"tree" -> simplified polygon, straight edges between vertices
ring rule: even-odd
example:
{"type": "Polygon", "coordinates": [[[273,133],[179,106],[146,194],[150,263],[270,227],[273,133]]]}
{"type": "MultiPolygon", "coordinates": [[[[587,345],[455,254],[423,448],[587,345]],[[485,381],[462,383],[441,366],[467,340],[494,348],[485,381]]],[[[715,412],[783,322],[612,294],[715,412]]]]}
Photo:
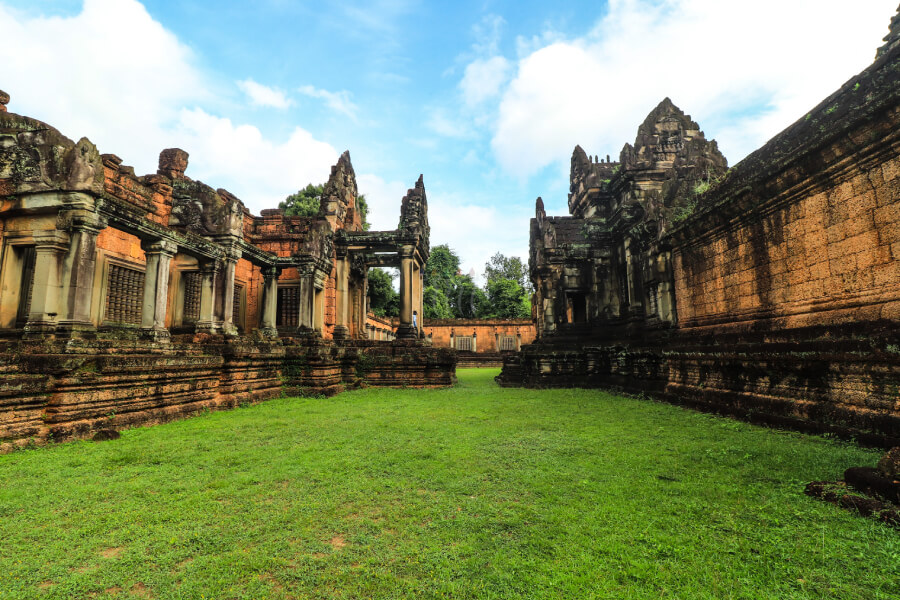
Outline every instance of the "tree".
{"type": "Polygon", "coordinates": [[[442,291],[449,300],[455,286],[460,267],[460,258],[445,244],[431,248],[431,252],[425,266],[424,279],[424,287],[430,286],[442,291]]]}
{"type": "Polygon", "coordinates": [[[368,285],[369,305],[373,313],[378,316],[399,316],[399,294],[394,290],[393,285],[394,275],[378,268],[371,268],[368,273],[368,285]]]}
{"type": "Polygon", "coordinates": [[[484,278],[486,283],[496,279],[507,279],[515,281],[524,289],[530,293],[531,287],[526,266],[519,257],[508,257],[498,252],[490,258],[485,265],[484,278]]]}
{"type": "Polygon", "coordinates": [[[516,280],[498,277],[486,282],[487,314],[483,315],[488,318],[518,319],[531,317],[530,301],[524,288],[516,280]]]}
{"type": "Polygon", "coordinates": [[[285,210],[285,215],[290,216],[312,217],[318,215],[320,207],[321,197],[324,190],[324,184],[317,185],[309,184],[305,187],[294,194],[289,195],[285,200],[279,203],[278,208],[285,210]]]}
{"type": "MultiPolygon", "coordinates": [[[[321,203],[321,197],[324,191],[324,184],[317,185],[309,184],[294,194],[289,195],[285,200],[279,203],[278,208],[284,210],[286,216],[314,217],[318,215],[321,203]]],[[[356,200],[356,206],[365,232],[371,227],[367,220],[368,208],[365,194],[359,194],[356,200]]]]}
{"type": "Polygon", "coordinates": [[[370,230],[370,224],[367,220],[368,208],[367,202],[365,194],[359,194],[356,200],[356,204],[362,223],[364,232],[370,230]]]}
{"type": "Polygon", "coordinates": [[[428,286],[423,290],[424,318],[429,319],[448,319],[453,317],[448,299],[443,291],[432,286],[428,286]]]}
{"type": "Polygon", "coordinates": [[[455,284],[449,297],[450,305],[453,314],[453,318],[481,318],[485,313],[487,309],[488,300],[483,290],[476,285],[470,276],[457,275],[455,279],[455,284]]]}

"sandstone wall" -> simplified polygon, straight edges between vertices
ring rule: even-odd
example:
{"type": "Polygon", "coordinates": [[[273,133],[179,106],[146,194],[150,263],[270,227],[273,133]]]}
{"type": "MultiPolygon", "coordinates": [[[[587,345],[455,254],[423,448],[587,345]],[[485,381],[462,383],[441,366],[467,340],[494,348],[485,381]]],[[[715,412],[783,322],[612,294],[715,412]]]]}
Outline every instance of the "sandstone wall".
{"type": "Polygon", "coordinates": [[[526,347],[519,355],[507,357],[499,380],[502,385],[611,387],[774,425],[836,434],[875,445],[900,445],[900,45],[887,47],[871,66],[730,170],[706,192],[695,197],[696,212],[663,234],[652,251],[672,253],[675,319],[671,325],[653,326],[637,320],[592,328],[571,328],[526,347]]]}
{"type": "Polygon", "coordinates": [[[500,351],[496,339],[497,335],[519,337],[521,345],[529,344],[533,342],[536,336],[534,323],[530,320],[482,319],[429,319],[424,321],[423,332],[426,336],[431,336],[434,347],[440,347],[451,348],[451,332],[456,336],[471,336],[476,335],[477,341],[476,353],[496,353],[500,351]]]}
{"type": "Polygon", "coordinates": [[[455,358],[453,351],[420,347],[411,342],[393,344],[359,341],[340,346],[321,340],[290,340],[254,341],[244,338],[224,342],[220,336],[174,336],[171,344],[136,340],[74,340],[33,343],[17,341],[0,342],[0,453],[29,444],[89,437],[100,429],[120,429],[169,421],[203,411],[229,408],[285,395],[329,395],[360,385],[408,387],[440,387],[454,384],[455,358]]]}

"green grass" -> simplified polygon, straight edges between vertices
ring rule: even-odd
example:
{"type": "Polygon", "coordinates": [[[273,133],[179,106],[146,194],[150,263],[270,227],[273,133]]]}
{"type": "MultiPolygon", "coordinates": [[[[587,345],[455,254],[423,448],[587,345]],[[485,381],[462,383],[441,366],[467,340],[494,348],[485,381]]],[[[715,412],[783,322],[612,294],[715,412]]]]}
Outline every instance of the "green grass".
{"type": "Polygon", "coordinates": [[[130,430],[111,443],[78,442],[0,456],[0,599],[66,598],[562,598],[825,598],[900,598],[900,536],[895,530],[802,495],[806,481],[839,478],[846,467],[875,464],[879,453],[826,439],[774,431],[656,403],[584,390],[543,391],[499,389],[493,382],[494,370],[461,370],[459,387],[443,390],[360,390],[328,399],[282,399],[160,426],[130,430]]]}

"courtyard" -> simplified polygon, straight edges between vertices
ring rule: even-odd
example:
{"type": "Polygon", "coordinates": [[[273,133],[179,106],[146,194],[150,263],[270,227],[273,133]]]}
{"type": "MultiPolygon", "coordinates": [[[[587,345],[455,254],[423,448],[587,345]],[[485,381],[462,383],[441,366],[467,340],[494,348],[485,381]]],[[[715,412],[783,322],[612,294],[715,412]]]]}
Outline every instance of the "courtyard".
{"type": "Polygon", "coordinates": [[[493,381],[497,369],[459,370],[459,385],[446,389],[363,389],[328,398],[284,398],[153,427],[130,429],[111,442],[82,441],[0,455],[0,599],[46,598],[568,598],[897,598],[900,594],[900,539],[896,530],[803,495],[807,481],[838,478],[848,466],[874,465],[881,453],[831,439],[766,429],[643,399],[621,397],[595,390],[500,389],[493,381]]]}

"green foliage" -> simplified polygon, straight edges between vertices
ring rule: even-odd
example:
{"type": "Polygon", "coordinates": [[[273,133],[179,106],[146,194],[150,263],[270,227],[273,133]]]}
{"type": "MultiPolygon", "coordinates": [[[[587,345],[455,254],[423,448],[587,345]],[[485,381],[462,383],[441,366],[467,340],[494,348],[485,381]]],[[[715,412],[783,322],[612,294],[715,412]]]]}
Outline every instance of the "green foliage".
{"type": "Polygon", "coordinates": [[[424,281],[424,287],[432,287],[443,292],[448,299],[452,294],[460,268],[460,260],[458,255],[445,244],[432,248],[425,266],[424,281]]]}
{"type": "Polygon", "coordinates": [[[693,200],[682,206],[675,207],[672,213],[672,223],[675,224],[679,223],[687,219],[694,214],[698,204],[697,200],[693,198],[693,200]]]}
{"type": "Polygon", "coordinates": [[[453,318],[482,318],[485,314],[487,310],[487,298],[484,291],[476,285],[470,276],[466,275],[464,276],[460,275],[455,278],[455,283],[449,300],[453,318]]]}
{"type": "Polygon", "coordinates": [[[366,198],[365,194],[359,194],[356,199],[356,206],[360,216],[362,223],[364,231],[368,231],[371,225],[367,220],[368,211],[368,207],[366,198]]]}
{"type": "Polygon", "coordinates": [[[485,318],[517,319],[530,318],[531,314],[530,300],[524,288],[516,280],[504,278],[489,279],[486,285],[486,291],[487,301],[485,318]]]}
{"type": "Polygon", "coordinates": [[[368,271],[368,284],[369,306],[373,313],[378,316],[389,316],[391,317],[399,315],[399,294],[393,289],[393,280],[397,273],[389,273],[379,268],[373,268],[368,271]]]}
{"type": "Polygon", "coordinates": [[[488,282],[498,279],[506,279],[511,280],[519,284],[523,289],[529,289],[530,285],[527,268],[519,257],[507,257],[501,253],[495,253],[485,265],[484,276],[485,281],[488,282]]]}
{"type": "MultiPolygon", "coordinates": [[[[279,203],[278,208],[284,210],[286,216],[314,217],[319,214],[321,199],[324,189],[324,184],[314,185],[309,183],[306,187],[293,194],[289,195],[285,200],[279,203]]],[[[370,229],[370,225],[367,220],[368,208],[365,194],[359,194],[356,200],[356,205],[365,231],[370,229]]]]}
{"type": "Polygon", "coordinates": [[[454,317],[450,307],[449,301],[443,291],[432,286],[428,286],[423,291],[424,317],[427,319],[449,319],[454,317]]]}
{"type": "Polygon", "coordinates": [[[900,536],[888,527],[802,494],[806,481],[837,479],[848,465],[874,465],[882,453],[809,435],[780,432],[656,403],[584,389],[541,390],[498,388],[493,369],[460,370],[458,387],[438,390],[368,388],[323,399],[285,398],[159,426],[128,430],[113,442],[79,442],[0,455],[0,596],[5,600],[132,597],[246,599],[330,598],[613,598],[885,600],[900,597],[900,536]]]}
{"type": "Polygon", "coordinates": [[[704,193],[710,189],[712,183],[708,180],[702,180],[694,187],[693,191],[695,195],[699,195],[704,193]]]}
{"type": "Polygon", "coordinates": [[[318,185],[308,184],[306,187],[293,194],[289,195],[285,200],[278,204],[278,208],[284,210],[286,216],[294,216],[309,217],[318,215],[320,207],[321,198],[324,188],[323,184],[318,185]]]}

